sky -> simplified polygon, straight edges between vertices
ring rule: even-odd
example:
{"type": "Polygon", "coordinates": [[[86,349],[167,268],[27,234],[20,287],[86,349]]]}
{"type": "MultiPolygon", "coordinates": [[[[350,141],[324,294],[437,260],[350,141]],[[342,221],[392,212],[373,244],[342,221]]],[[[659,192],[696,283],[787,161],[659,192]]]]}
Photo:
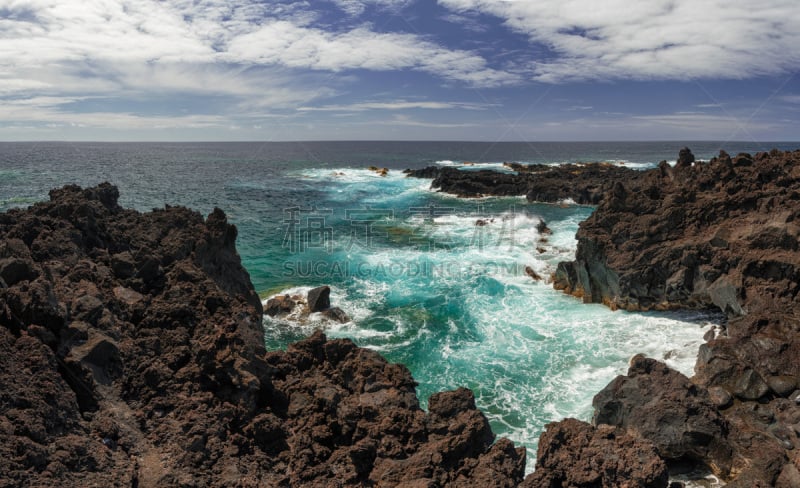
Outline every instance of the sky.
{"type": "Polygon", "coordinates": [[[195,140],[463,140],[492,141],[639,140],[800,141],[800,9],[796,0],[379,0],[251,1],[193,0],[0,0],[0,140],[184,141],[195,140]]]}

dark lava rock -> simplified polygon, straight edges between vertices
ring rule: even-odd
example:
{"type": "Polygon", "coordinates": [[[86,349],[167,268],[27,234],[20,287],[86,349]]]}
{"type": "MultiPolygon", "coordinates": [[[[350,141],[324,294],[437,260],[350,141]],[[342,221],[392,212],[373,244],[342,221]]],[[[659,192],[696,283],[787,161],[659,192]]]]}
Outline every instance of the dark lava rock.
{"type": "Polygon", "coordinates": [[[536,470],[520,486],[534,488],[544,487],[609,488],[621,487],[664,488],[669,484],[667,466],[651,442],[636,438],[608,425],[596,427],[574,419],[566,419],[559,422],[548,424],[540,439],[537,455],[536,470]]]}
{"type": "MultiPolygon", "coordinates": [[[[608,191],[594,214],[581,224],[577,235],[578,247],[575,262],[559,264],[554,286],[583,297],[585,301],[603,303],[630,310],[716,307],[733,317],[762,308],[790,309],[797,288],[795,279],[800,269],[800,256],[797,245],[800,230],[794,218],[800,214],[800,201],[794,197],[800,190],[800,151],[776,152],[731,173],[725,153],[707,163],[693,164],[676,173],[669,166],[645,172],[635,182],[619,181],[625,191],[608,191]],[[765,256],[764,249],[774,250],[771,257],[765,256]]],[[[692,158],[683,152],[678,158],[685,163],[692,158]]]]}
{"type": "Polygon", "coordinates": [[[643,173],[638,171],[605,163],[587,163],[556,166],[506,164],[518,174],[489,170],[465,171],[452,167],[430,167],[422,169],[405,171],[408,177],[433,178],[431,186],[441,191],[463,197],[500,196],[526,196],[528,201],[556,203],[570,198],[579,204],[598,204],[606,191],[610,190],[616,181],[626,181],[630,184],[635,184],[643,173]]]}
{"type": "Polygon", "coordinates": [[[791,376],[771,376],[767,378],[767,383],[771,391],[777,395],[785,398],[797,388],[797,382],[795,377],[791,376]]]}
{"type": "MultiPolygon", "coordinates": [[[[264,351],[261,303],[235,250],[236,230],[217,208],[206,218],[184,207],[170,207],[143,214],[117,206],[118,189],[105,183],[95,188],[65,187],[51,192],[51,201],[0,214],[0,257],[23,261],[8,268],[0,296],[0,486],[388,486],[517,486],[524,476],[525,451],[505,439],[495,440],[485,416],[475,408],[473,395],[466,390],[434,395],[430,414],[420,409],[410,371],[346,340],[328,341],[321,332],[278,353],[264,351]]],[[[322,292],[314,303],[323,304],[322,292]]]]}
{"type": "Polygon", "coordinates": [[[263,313],[273,317],[291,312],[297,304],[290,295],[279,295],[268,299],[263,313]]]}
{"type": "MultiPolygon", "coordinates": [[[[692,382],[699,388],[718,388],[734,394],[738,400],[730,402],[718,396],[711,405],[724,409],[721,413],[731,429],[726,439],[734,454],[732,470],[717,469],[734,486],[773,486],[786,461],[786,439],[778,440],[769,430],[769,422],[798,423],[797,404],[784,398],[793,392],[800,373],[800,317],[797,306],[800,284],[800,151],[784,152],[774,150],[754,156],[742,153],[732,158],[724,152],[707,163],[694,161],[687,151],[682,151],[675,169],[664,163],[633,184],[622,183],[624,191],[608,191],[593,215],[579,226],[576,261],[559,264],[553,285],[585,300],[628,310],[717,309],[729,316],[723,332],[714,336],[701,346],[692,382]]],[[[708,465],[726,466],[732,463],[709,452],[708,465]]]]}
{"type": "Polygon", "coordinates": [[[733,401],[733,397],[728,391],[721,387],[716,386],[708,389],[709,397],[712,403],[719,409],[723,409],[731,405],[733,401]]]}
{"type": "Polygon", "coordinates": [[[310,290],[307,295],[307,302],[310,313],[319,312],[330,308],[330,286],[322,286],[310,290]]]}
{"type": "Polygon", "coordinates": [[[744,400],[757,400],[765,395],[769,392],[769,387],[760,375],[752,369],[748,369],[741,374],[736,382],[734,392],[736,396],[744,400]]]}
{"type": "MultiPolygon", "coordinates": [[[[676,164],[676,168],[680,168],[691,167],[693,162],[695,162],[695,158],[691,151],[688,147],[684,147],[679,151],[679,155],[676,164]]],[[[727,154],[724,155],[727,156],[727,154]]]]}
{"type": "Polygon", "coordinates": [[[715,464],[721,473],[728,474],[732,465],[732,452],[727,443],[727,436],[730,426],[712,403],[707,392],[693,384],[689,379],[660,362],[637,355],[632,360],[627,376],[619,376],[593,398],[595,411],[592,422],[596,425],[607,424],[635,431],[637,436],[653,442],[661,456],[669,460],[689,460],[706,464],[715,464]]]}
{"type": "Polygon", "coordinates": [[[327,309],[322,312],[324,315],[330,319],[340,323],[346,323],[351,320],[349,316],[339,307],[332,307],[327,309]]]}
{"type": "Polygon", "coordinates": [[[526,274],[530,277],[535,281],[540,281],[543,279],[534,269],[529,266],[525,266],[524,270],[526,274]]]}

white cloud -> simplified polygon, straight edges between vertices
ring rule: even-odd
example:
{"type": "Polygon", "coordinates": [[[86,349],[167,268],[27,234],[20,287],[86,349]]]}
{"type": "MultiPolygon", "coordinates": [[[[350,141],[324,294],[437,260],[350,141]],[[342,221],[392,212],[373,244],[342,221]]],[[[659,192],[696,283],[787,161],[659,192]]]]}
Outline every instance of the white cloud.
{"type": "Polygon", "coordinates": [[[386,8],[397,11],[398,10],[410,3],[410,0],[332,0],[341,10],[351,16],[357,16],[363,13],[366,9],[368,5],[374,5],[386,9],[386,8]]]}
{"type": "Polygon", "coordinates": [[[441,4],[459,13],[478,12],[494,15],[504,20],[508,27],[527,36],[534,42],[548,46],[553,54],[553,58],[531,62],[530,70],[534,79],[545,82],[558,82],[566,80],[617,79],[661,79],[720,78],[739,79],[790,72],[800,68],[800,28],[800,11],[795,0],[745,0],[734,2],[723,0],[656,0],[644,2],[631,2],[627,0],[610,0],[599,4],[593,0],[510,1],[506,0],[438,0],[441,4]]]}
{"type": "Polygon", "coordinates": [[[372,124],[392,126],[396,126],[419,127],[445,129],[460,128],[473,127],[477,125],[473,123],[455,123],[423,121],[414,119],[406,115],[397,114],[390,120],[385,120],[369,123],[372,124]]]}
{"type": "Polygon", "coordinates": [[[263,22],[255,31],[237,37],[230,42],[224,59],[238,63],[277,64],[294,68],[303,68],[336,72],[344,70],[361,69],[383,71],[410,69],[426,72],[442,78],[463,82],[477,86],[494,86],[518,82],[518,76],[489,68],[484,58],[467,51],[446,49],[412,34],[398,33],[377,33],[363,27],[340,33],[299,26],[287,21],[263,22]]]}
{"type": "MultiPolygon", "coordinates": [[[[484,58],[467,51],[449,50],[413,34],[377,33],[364,26],[346,32],[331,32],[308,26],[316,14],[302,8],[309,5],[299,1],[299,6],[241,1],[234,6],[223,0],[161,2],[153,0],[108,0],[100,2],[29,0],[0,0],[0,9],[8,13],[3,21],[0,39],[0,90],[41,89],[47,81],[19,76],[19,72],[48,66],[63,72],[80,71],[86,78],[87,72],[109,65],[123,72],[137,64],[141,72],[154,65],[239,63],[246,66],[263,65],[337,72],[356,69],[379,70],[416,69],[442,78],[483,86],[490,86],[516,81],[516,76],[489,68],[484,58]]],[[[401,2],[384,0],[376,3],[393,5],[401,2]]]]}
{"type": "Polygon", "coordinates": [[[358,112],[372,110],[401,110],[416,109],[439,110],[453,109],[474,110],[485,110],[493,105],[487,104],[480,104],[461,102],[410,101],[400,100],[386,102],[365,102],[346,105],[326,105],[315,107],[299,107],[297,111],[318,111],[341,112],[358,112]]]}
{"type": "Polygon", "coordinates": [[[722,116],[693,113],[673,113],[667,114],[632,116],[631,120],[643,124],[648,124],[654,127],[667,128],[680,131],[687,134],[710,134],[723,136],[735,133],[742,135],[748,135],[752,132],[762,132],[774,129],[777,125],[766,121],[756,121],[730,116],[722,116]]]}
{"type": "MultiPolygon", "coordinates": [[[[129,110],[132,103],[169,95],[227,98],[228,102],[208,111],[213,114],[199,121],[185,117],[175,117],[177,125],[220,123],[219,117],[237,118],[254,116],[273,117],[279,110],[289,110],[338,93],[341,87],[358,80],[346,71],[370,70],[375,71],[411,70],[427,73],[443,81],[483,87],[519,82],[519,76],[490,68],[482,56],[468,51],[447,49],[417,34],[379,33],[365,25],[349,30],[331,32],[314,26],[318,16],[310,2],[278,2],[210,0],[103,0],[92,2],[77,0],[0,0],[0,103],[7,105],[0,113],[3,122],[51,122],[55,124],[107,124],[111,127],[142,126],[167,123],[161,118],[129,110]],[[93,114],[74,114],[77,105],[91,97],[97,100],[93,107],[105,107],[93,114]],[[114,102],[128,101],[123,114],[113,115],[114,102]],[[30,113],[20,109],[26,104],[30,113]]],[[[393,0],[336,0],[343,5],[373,5],[390,9],[401,8],[407,1],[393,0]]]]}

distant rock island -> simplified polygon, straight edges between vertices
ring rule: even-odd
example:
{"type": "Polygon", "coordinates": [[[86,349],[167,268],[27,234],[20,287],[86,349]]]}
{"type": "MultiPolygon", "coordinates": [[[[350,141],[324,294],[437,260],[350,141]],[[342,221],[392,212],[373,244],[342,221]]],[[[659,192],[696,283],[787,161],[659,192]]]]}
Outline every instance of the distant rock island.
{"type": "MultiPolygon", "coordinates": [[[[708,162],[697,162],[689,149],[682,149],[674,167],[665,163],[646,173],[607,164],[513,167],[515,174],[433,167],[408,172],[411,176],[434,178],[433,187],[462,196],[521,195],[532,201],[597,204],[597,211],[579,227],[576,260],[558,265],[555,286],[584,300],[627,310],[720,309],[729,319],[700,349],[694,378],[688,378],[655,360],[635,355],[628,370],[595,396],[592,424],[571,419],[549,424],[540,439],[535,472],[524,478],[525,451],[506,439],[496,439],[469,389],[433,394],[427,413],[420,408],[410,371],[346,340],[329,340],[319,332],[281,352],[264,350],[261,303],[235,249],[237,231],[219,208],[206,217],[180,206],[142,213],[119,207],[117,189],[108,183],[85,189],[70,185],[50,192],[50,201],[0,215],[0,486],[165,486],[668,487],[669,473],[705,467],[734,487],[800,487],[800,370],[797,295],[800,285],[797,218],[800,214],[800,151],[718,156],[708,162]]],[[[302,301],[309,311],[332,310],[324,286],[302,301]]],[[[270,304],[271,314],[292,310],[298,300],[287,296],[270,304]]]]}

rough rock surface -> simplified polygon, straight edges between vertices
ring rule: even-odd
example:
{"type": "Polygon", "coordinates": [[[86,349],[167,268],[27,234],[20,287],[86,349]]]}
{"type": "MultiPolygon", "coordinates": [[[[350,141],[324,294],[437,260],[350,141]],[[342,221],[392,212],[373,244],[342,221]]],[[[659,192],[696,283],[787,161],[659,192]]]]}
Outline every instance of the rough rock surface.
{"type": "Polygon", "coordinates": [[[50,192],[51,201],[0,215],[0,457],[0,486],[193,486],[514,486],[522,481],[526,453],[505,439],[497,441],[468,389],[433,395],[428,414],[419,408],[410,371],[346,340],[329,341],[319,333],[283,352],[264,351],[260,303],[235,249],[236,230],[218,209],[206,218],[185,208],[171,207],[143,214],[117,206],[118,189],[105,184],[85,190],[72,185],[50,192]]]}
{"type": "Polygon", "coordinates": [[[616,378],[595,400],[596,421],[622,426],[634,435],[653,441],[664,458],[684,457],[705,463],[734,486],[793,486],[797,470],[796,448],[800,447],[800,409],[797,402],[800,373],[800,309],[797,304],[800,287],[800,226],[800,151],[729,155],[724,152],[707,163],[696,162],[688,149],[683,149],[674,168],[664,163],[633,184],[616,183],[592,216],[579,227],[576,261],[559,264],[554,286],[590,301],[630,310],[717,308],[728,315],[727,325],[700,348],[695,375],[690,381],[638,357],[627,377],[616,378]],[[653,423],[659,418],[676,428],[661,428],[653,423]],[[716,448],[723,444],[731,449],[730,455],[716,448]]]}
{"type": "Polygon", "coordinates": [[[592,421],[596,425],[612,425],[636,431],[637,436],[653,442],[660,456],[667,460],[697,462],[714,466],[716,471],[723,474],[730,474],[733,457],[733,451],[728,439],[730,425],[712,403],[706,390],[695,385],[685,376],[669,368],[663,363],[637,355],[632,360],[627,376],[619,376],[593,398],[594,413],[592,421]]]}
{"type": "Polygon", "coordinates": [[[518,173],[503,173],[491,170],[465,171],[452,167],[442,167],[434,166],[405,172],[409,177],[434,178],[431,187],[444,192],[463,197],[500,196],[526,196],[528,201],[555,203],[569,199],[579,204],[598,204],[606,193],[619,181],[626,181],[630,184],[638,180],[642,172],[606,163],[588,163],[557,166],[539,165],[506,164],[518,173]]]}
{"type": "Polygon", "coordinates": [[[658,169],[648,171],[633,185],[618,181],[592,216],[580,225],[576,261],[560,265],[556,278],[558,286],[581,296],[588,302],[604,302],[617,307],[632,310],[717,307],[732,316],[769,307],[792,309],[800,286],[800,254],[798,245],[800,205],[800,152],[774,152],[755,155],[741,154],[733,158],[722,152],[708,163],[690,163],[694,156],[681,152],[682,164],[671,167],[664,162],[658,169]]]}
{"type": "Polygon", "coordinates": [[[536,468],[533,474],[526,478],[521,486],[526,488],[555,487],[598,488],[665,488],[668,483],[667,465],[660,457],[651,442],[633,437],[623,431],[607,425],[595,428],[590,424],[573,419],[566,419],[559,422],[548,424],[545,431],[540,438],[536,468]]]}

